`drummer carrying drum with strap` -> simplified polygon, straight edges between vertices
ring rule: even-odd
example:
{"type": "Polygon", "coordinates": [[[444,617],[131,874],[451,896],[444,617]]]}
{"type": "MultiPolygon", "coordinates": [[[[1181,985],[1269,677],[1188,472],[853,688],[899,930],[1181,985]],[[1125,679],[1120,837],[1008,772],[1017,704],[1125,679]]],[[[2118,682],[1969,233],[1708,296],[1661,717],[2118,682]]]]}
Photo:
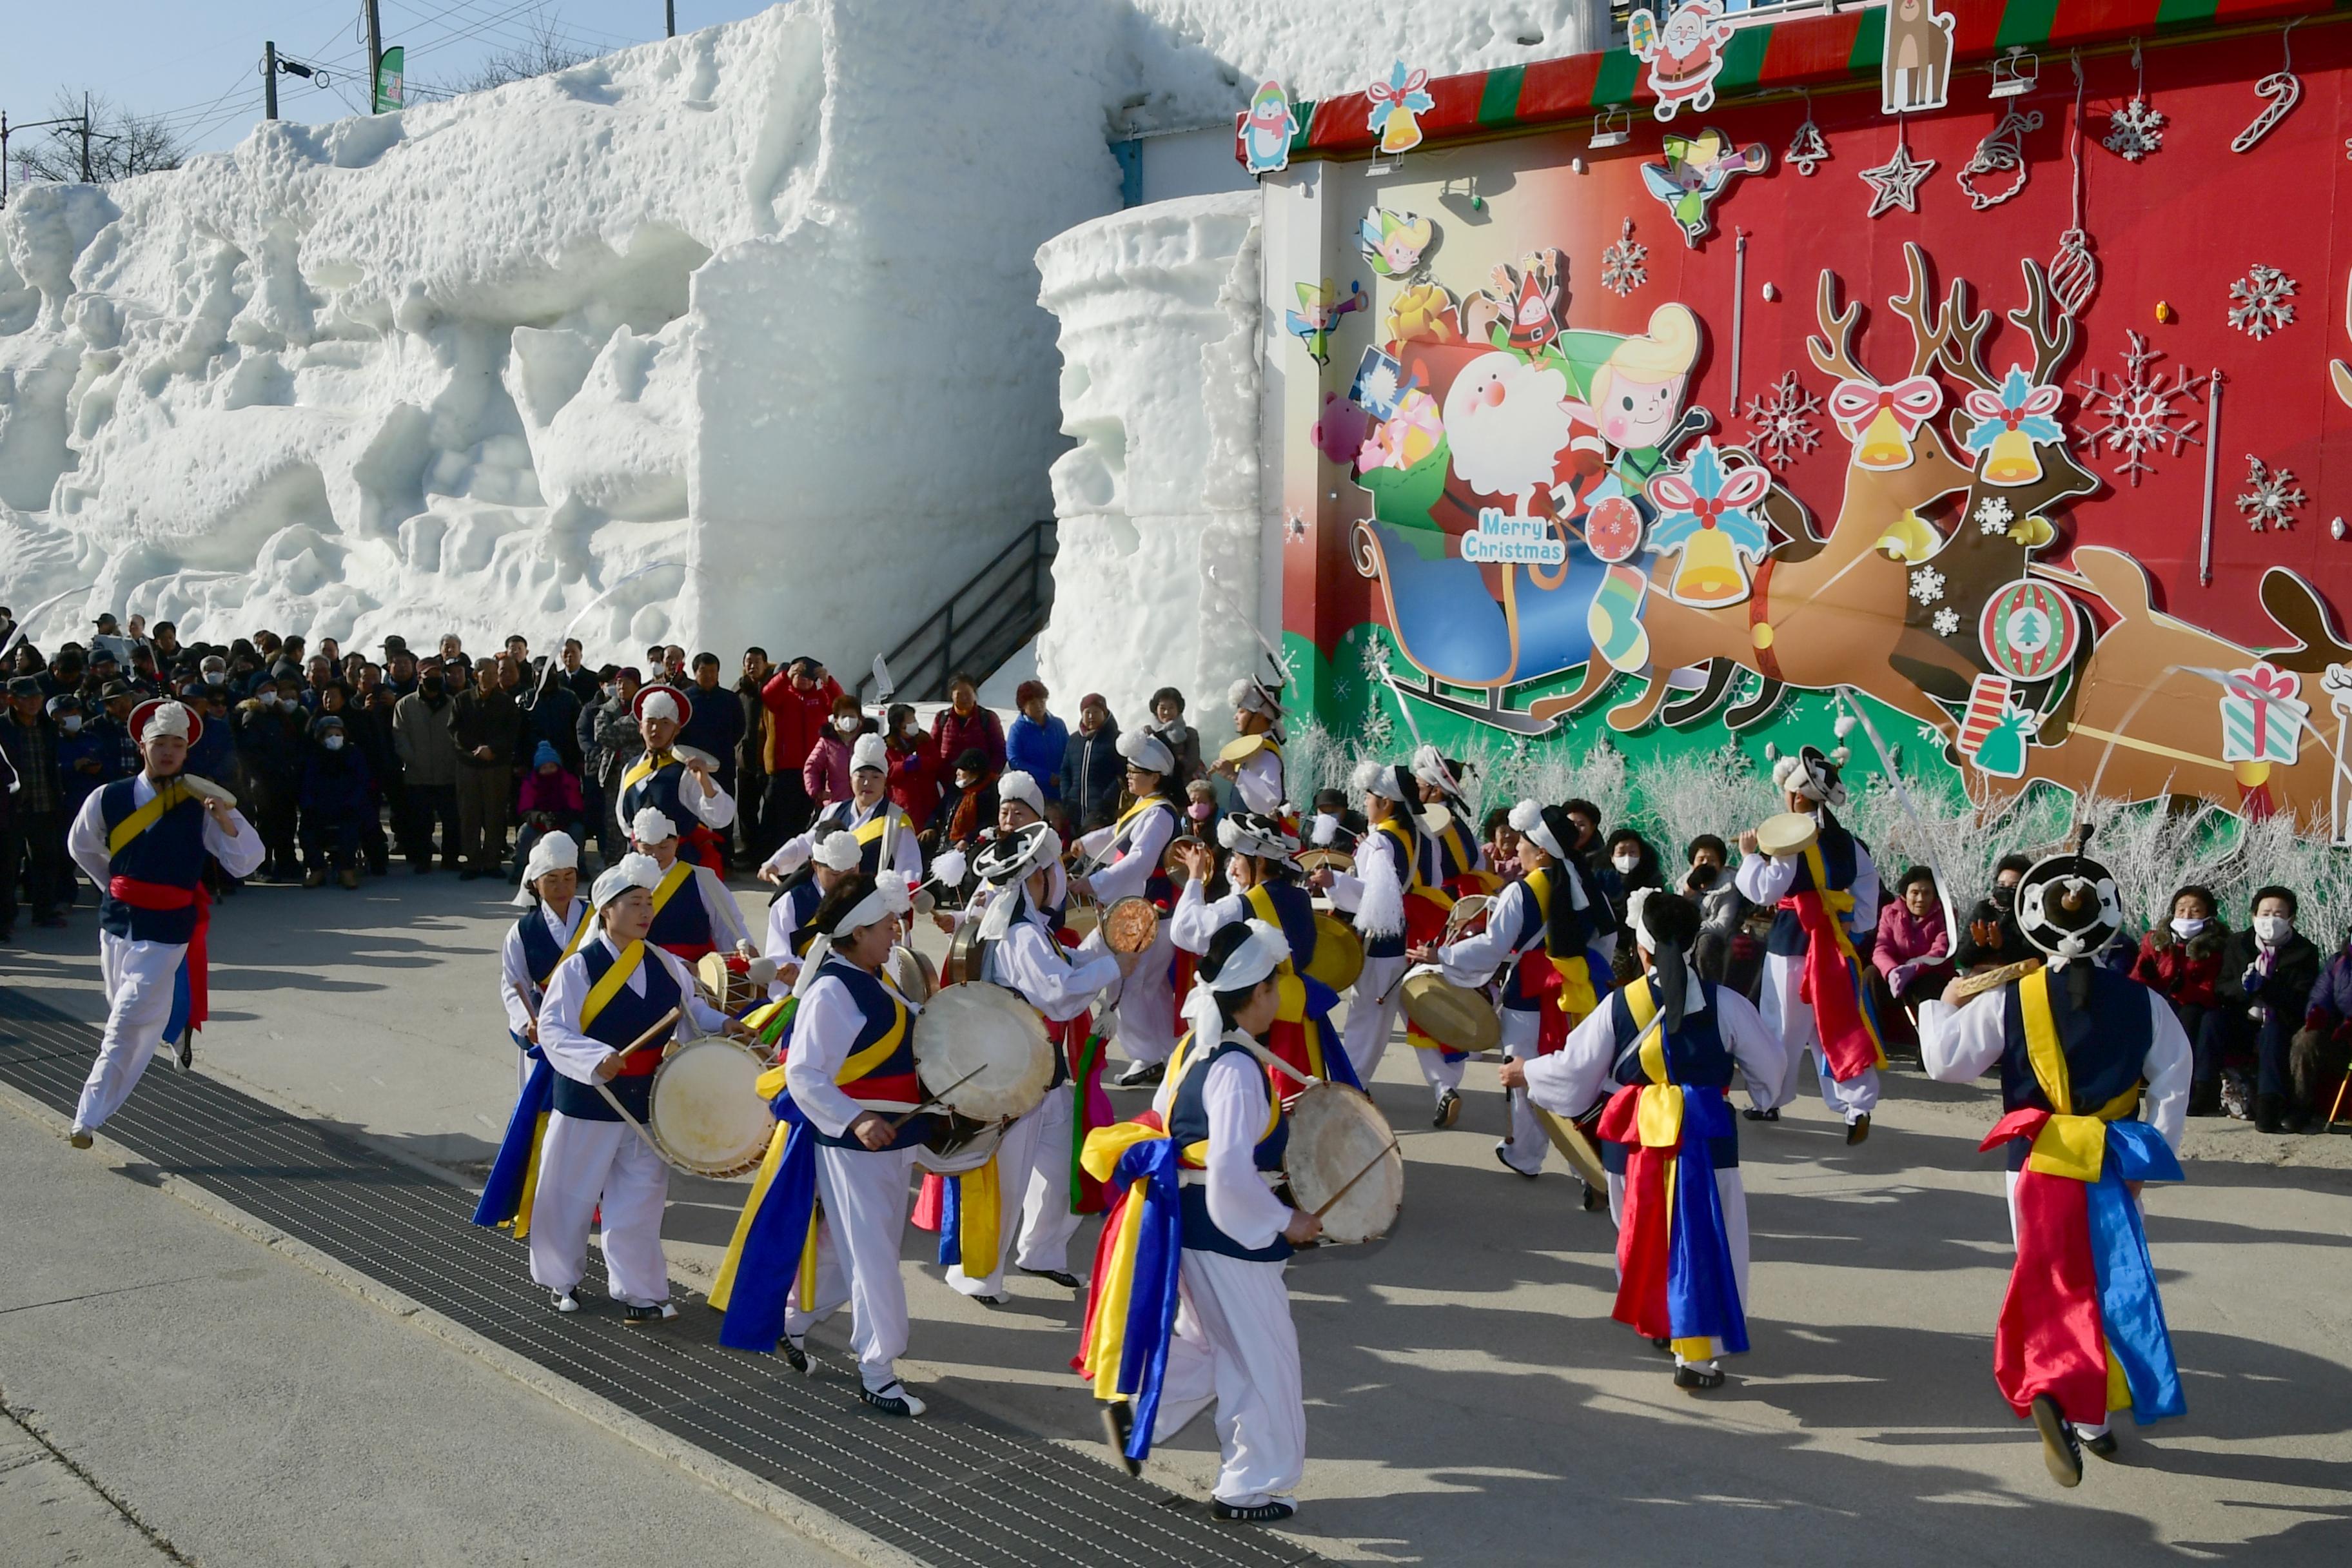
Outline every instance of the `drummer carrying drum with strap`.
{"type": "MultiPolygon", "coordinates": [[[[1368,828],[1359,840],[1353,873],[1327,870],[1317,875],[1329,888],[1336,907],[1353,913],[1366,959],[1350,994],[1343,1047],[1359,1078],[1368,1083],[1376,1076],[1401,1000],[1400,983],[1408,965],[1408,948],[1428,948],[1442,940],[1454,900],[1423,877],[1423,830],[1412,811],[1421,789],[1410,768],[1366,762],[1355,770],[1352,785],[1362,797],[1368,828]]],[[[1466,1055],[1423,1035],[1412,1034],[1416,1058],[1436,1100],[1433,1125],[1450,1127],[1459,1116],[1459,1085],[1466,1055]]]]}
{"type": "Polygon", "coordinates": [[[524,910],[501,942],[501,998],[511,1038],[519,1051],[520,1095],[472,1221],[478,1226],[512,1228],[517,1238],[527,1237],[546,1129],[551,1111],[554,1075],[539,1046],[539,1011],[555,970],[593,934],[598,926],[578,891],[578,846],[568,834],[556,829],[534,841],[514,903],[524,910]]]}
{"type": "Polygon", "coordinates": [[[1880,897],[1880,879],[1865,846],[1837,821],[1830,809],[1847,801],[1837,762],[1811,745],[1775,764],[1774,783],[1785,792],[1789,810],[1741,837],[1736,887],[1750,902],[1780,910],[1769,934],[1762,984],[1762,1012],[1786,1049],[1785,1077],[1769,1100],[1750,1106],[1748,1119],[1778,1121],[1779,1108],[1794,1098],[1797,1063],[1808,1050],[1813,1053],[1824,1103],[1845,1121],[1849,1145],[1864,1141],[1879,1095],[1878,1071],[1886,1059],[1853,937],[1874,931],[1880,897]]]}
{"type": "Polygon", "coordinates": [[[640,690],[631,704],[645,744],[645,753],[624,773],[616,814],[618,822],[628,825],[646,806],[658,810],[673,824],[688,825],[684,858],[716,872],[725,868],[721,835],[735,820],[736,803],[717,783],[717,760],[695,749],[676,747],[676,738],[688,710],[689,700],[681,692],[664,685],[648,685],[640,690]]]}
{"type": "Polygon", "coordinates": [[[880,734],[860,734],[851,749],[851,799],[826,805],[808,830],[786,841],[757,869],[761,879],[789,888],[808,862],[816,845],[836,831],[852,834],[860,849],[859,868],[869,879],[889,869],[906,878],[910,885],[919,884],[924,871],[917,827],[887,795],[889,761],[886,742],[880,734]]]}
{"type": "Polygon", "coordinates": [[[713,952],[746,959],[756,955],[738,902],[715,870],[685,858],[677,825],[660,810],[646,805],[629,820],[635,849],[653,861],[662,876],[653,890],[654,911],[647,940],[692,965],[713,952]]]}
{"type": "Polygon", "coordinates": [[[1171,973],[1175,952],[1164,924],[1174,901],[1174,889],[1162,866],[1180,817],[1176,803],[1162,792],[1174,761],[1165,742],[1145,730],[1122,733],[1116,744],[1126,763],[1126,786],[1134,802],[1115,823],[1077,840],[1092,868],[1069,883],[1072,896],[1095,899],[1106,910],[1124,899],[1141,897],[1150,901],[1162,917],[1152,943],[1121,985],[1115,1006],[1118,1042],[1131,1065],[1112,1082],[1118,1088],[1142,1087],[1159,1083],[1175,1040],[1176,1006],[1171,973]]]}

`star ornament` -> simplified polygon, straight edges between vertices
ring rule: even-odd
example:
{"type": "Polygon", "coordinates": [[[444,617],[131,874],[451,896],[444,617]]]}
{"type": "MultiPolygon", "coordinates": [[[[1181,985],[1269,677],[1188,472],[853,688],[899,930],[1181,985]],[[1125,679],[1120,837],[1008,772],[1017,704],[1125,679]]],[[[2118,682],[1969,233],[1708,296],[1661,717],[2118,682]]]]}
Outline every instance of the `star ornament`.
{"type": "Polygon", "coordinates": [[[1916,213],[1919,184],[1937,166],[1935,159],[1915,159],[1905,143],[1900,141],[1890,161],[1877,167],[1860,171],[1860,177],[1874,193],[1865,216],[1873,219],[1894,208],[1916,213]]]}

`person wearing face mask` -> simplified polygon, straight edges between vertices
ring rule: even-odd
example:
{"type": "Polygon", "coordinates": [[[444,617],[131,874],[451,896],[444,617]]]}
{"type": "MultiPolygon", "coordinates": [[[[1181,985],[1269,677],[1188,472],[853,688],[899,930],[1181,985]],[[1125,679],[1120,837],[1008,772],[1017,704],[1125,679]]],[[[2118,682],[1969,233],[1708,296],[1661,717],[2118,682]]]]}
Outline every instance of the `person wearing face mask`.
{"type": "MultiPolygon", "coordinates": [[[[2296,931],[2297,895],[2284,887],[2268,886],[2252,898],[2250,929],[2231,934],[2221,957],[2211,1052],[2226,1079],[2242,1081],[2248,1061],[2253,1066],[2252,1121],[2264,1134],[2302,1131],[2304,1114],[2293,1093],[2291,1061],[2294,1033],[2303,1021],[2320,971],[2321,956],[2315,945],[2296,931]]],[[[2207,1051],[2200,1041],[2196,1071],[2200,1079],[2208,1074],[2207,1051]]]]}
{"type": "Polygon", "coordinates": [[[236,727],[240,760],[254,794],[257,830],[267,853],[253,879],[261,882],[291,882],[299,877],[297,851],[299,791],[309,746],[309,714],[299,702],[300,682],[296,666],[281,664],[272,668],[268,684],[257,686],[254,697],[239,707],[236,727]]]}
{"type": "Polygon", "coordinates": [[[2219,1036],[2208,1037],[2209,1024],[2220,1005],[2218,989],[2229,932],[2217,915],[2217,902],[2210,888],[2194,884],[2182,887],[2172,897],[2168,922],[2144,935],[2130,976],[2166,998],[2197,1053],[2187,1114],[2204,1116],[2221,1114],[2219,1036]]]}
{"type": "Polygon", "coordinates": [[[1612,908],[1621,911],[1620,947],[1629,963],[1632,960],[1630,931],[1622,923],[1633,892],[1664,885],[1654,851],[1641,833],[1630,828],[1621,828],[1608,835],[1603,860],[1592,877],[1612,908]]]}
{"type": "Polygon", "coordinates": [[[851,798],[850,752],[852,744],[863,734],[867,725],[856,697],[845,694],[835,700],[827,730],[815,742],[801,764],[804,792],[819,809],[851,798]]]}
{"type": "Polygon", "coordinates": [[[1047,799],[1059,799],[1057,776],[1068,742],[1067,724],[1046,710],[1049,693],[1044,683],[1034,679],[1022,681],[1015,689],[1017,713],[1005,731],[1006,767],[1030,773],[1048,793],[1047,799]]]}
{"type": "Polygon", "coordinates": [[[404,784],[407,819],[401,826],[402,847],[415,875],[430,871],[434,848],[434,826],[438,819],[444,869],[456,870],[461,844],[457,802],[458,756],[456,739],[447,721],[450,701],[438,659],[423,666],[416,689],[397,700],[393,710],[393,739],[404,784]]]}
{"type": "Polygon", "coordinates": [[[346,721],[340,712],[321,713],[310,727],[310,744],[299,791],[300,832],[306,865],[303,885],[312,889],[324,885],[331,868],[347,890],[359,888],[358,858],[363,832],[374,814],[369,770],[362,754],[350,742],[346,721]]]}
{"type": "MultiPolygon", "coordinates": [[[[976,748],[969,748],[956,760],[925,831],[924,845],[932,854],[950,849],[971,851],[987,836],[990,824],[997,818],[1000,799],[999,784],[985,777],[986,757],[976,748]]],[[[1017,772],[1012,776],[1029,777],[1017,772]]]]}
{"type": "Polygon", "coordinates": [[[87,724],[80,698],[70,693],[49,699],[45,710],[57,730],[57,764],[68,815],[77,812],[91,792],[121,774],[113,768],[113,746],[101,729],[87,724]]]}
{"type": "Polygon", "coordinates": [[[1953,956],[1957,973],[1963,976],[2032,956],[2017,926],[2014,910],[2017,886],[2032,863],[2029,857],[2013,853],[2001,857],[1996,864],[1994,884],[1990,893],[1972,908],[1953,956]]]}
{"type": "Polygon", "coordinates": [[[885,722],[886,747],[889,766],[888,795],[912,823],[928,824],[939,806],[939,760],[930,752],[929,738],[919,723],[912,705],[898,702],[888,707],[885,722]]]}
{"type": "Polygon", "coordinates": [[[1701,930],[1693,950],[1693,966],[1703,979],[1721,984],[1728,982],[1733,950],[1750,908],[1727,868],[1729,849],[1723,838],[1712,834],[1700,834],[1685,847],[1688,865],[1680,891],[1698,904],[1702,914],[1701,930]]]}
{"type": "Polygon", "coordinates": [[[1220,815],[1217,810],[1213,784],[1206,778],[1198,778],[1186,784],[1185,821],[1179,837],[1192,837],[1210,843],[1220,824],[1220,815]]]}

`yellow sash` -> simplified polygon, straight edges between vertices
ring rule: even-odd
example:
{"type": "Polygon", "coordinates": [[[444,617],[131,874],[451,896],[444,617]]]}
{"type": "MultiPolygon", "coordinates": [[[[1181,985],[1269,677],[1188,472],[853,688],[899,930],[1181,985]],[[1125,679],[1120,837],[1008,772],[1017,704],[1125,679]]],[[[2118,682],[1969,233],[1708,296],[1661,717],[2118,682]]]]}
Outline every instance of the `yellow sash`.
{"type": "Polygon", "coordinates": [[[109,857],[119,854],[136,838],[158,823],[165,812],[192,796],[184,784],[175,777],[165,782],[150,801],[132,811],[110,830],[108,840],[109,857]]]}
{"type": "Polygon", "coordinates": [[[1574,1023],[1589,1016],[1598,1005],[1598,997],[1591,982],[1590,963],[1583,953],[1564,957],[1549,952],[1549,901],[1553,892],[1549,866],[1532,870],[1523,879],[1536,902],[1540,921],[1545,930],[1546,955],[1561,980],[1558,1006],[1574,1023]]]}
{"type": "Polygon", "coordinates": [[[882,847],[877,869],[892,869],[895,852],[895,837],[885,837],[891,833],[898,812],[894,805],[886,801],[874,817],[866,824],[853,830],[855,838],[862,847],[881,839],[882,847]]]}
{"type": "MultiPolygon", "coordinates": [[[[1644,1147],[1671,1147],[1679,1143],[1683,1111],[1681,1086],[1668,1082],[1664,1029],[1650,1033],[1640,1047],[1638,1058],[1643,1072],[1651,1081],[1643,1087],[1637,1107],[1637,1130],[1644,1147]]],[[[1656,1002],[1648,976],[1639,975],[1622,988],[1632,1020],[1637,1031],[1646,1031],[1656,1013],[1656,1002]]]]}
{"type": "Polygon", "coordinates": [[[653,893],[653,912],[656,917],[677,890],[691,879],[694,868],[686,859],[676,859],[653,893]]]}
{"type": "Polygon", "coordinates": [[[657,752],[646,752],[625,773],[621,786],[624,793],[667,766],[679,765],[673,751],[666,749],[657,752]]]}
{"type": "MultiPolygon", "coordinates": [[[[1424,897],[1437,902],[1441,907],[1450,910],[1456,900],[1442,889],[1430,884],[1422,874],[1413,830],[1392,816],[1375,825],[1375,830],[1389,837],[1397,848],[1399,857],[1404,868],[1403,890],[1406,895],[1424,897]]],[[[1407,808],[1401,804],[1395,807],[1399,812],[1407,808]]]]}
{"type": "MultiPolygon", "coordinates": [[[[1266,885],[1262,883],[1248,889],[1244,896],[1256,918],[1280,930],[1284,929],[1266,885]]],[[[1288,977],[1297,973],[1297,965],[1292,957],[1286,957],[1275,971],[1278,975],[1288,977]]]]}
{"type": "Polygon", "coordinates": [[[835,1082],[838,1085],[846,1085],[863,1078],[885,1062],[897,1049],[907,1031],[908,1014],[905,1005],[893,994],[891,1001],[894,1016],[891,1025],[875,1044],[850,1056],[836,1073],[835,1082]]]}
{"type": "MultiPolygon", "coordinates": [[[[579,1028],[582,1034],[586,1034],[595,1019],[643,963],[645,953],[642,941],[633,941],[623,950],[603,977],[593,984],[583,1006],[579,1028]]],[[[583,916],[583,927],[589,922],[583,916]]]]}
{"type": "Polygon", "coordinates": [[[2095,1183],[2101,1178],[2105,1143],[2105,1123],[2127,1118],[2137,1110],[2141,1087],[2137,1083],[2094,1113],[2077,1114],[2073,1108],[2070,1076],[2049,999],[2050,970],[2045,967],[2018,980],[2017,988],[2030,1065],[2054,1112],[2036,1136],[2026,1167],[2032,1172],[2095,1183]]]}
{"type": "Polygon", "coordinates": [[[1132,844],[1125,831],[1129,824],[1151,810],[1165,809],[1172,813],[1173,807],[1165,798],[1158,795],[1150,795],[1139,800],[1118,817],[1113,826],[1113,843],[1120,846],[1122,856],[1132,844]]]}

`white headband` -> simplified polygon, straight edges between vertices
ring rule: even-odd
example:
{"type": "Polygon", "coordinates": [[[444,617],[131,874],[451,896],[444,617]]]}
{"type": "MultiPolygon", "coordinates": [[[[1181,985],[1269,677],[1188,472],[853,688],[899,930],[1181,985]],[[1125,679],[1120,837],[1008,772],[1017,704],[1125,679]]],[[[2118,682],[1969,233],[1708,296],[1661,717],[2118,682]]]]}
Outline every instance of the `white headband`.
{"type": "Polygon", "coordinates": [[[828,835],[816,845],[813,858],[815,864],[832,871],[845,873],[857,869],[862,860],[862,847],[854,834],[845,831],[835,831],[828,835]]]}
{"type": "Polygon", "coordinates": [[[1412,773],[1421,782],[1437,787],[1449,795],[1459,798],[1462,794],[1459,780],[1435,746],[1424,743],[1416,748],[1412,762],[1412,773]]]}
{"type": "Polygon", "coordinates": [[[163,701],[156,706],[136,739],[142,742],[159,736],[186,739],[190,733],[190,713],[184,704],[176,701],[163,701]]]}
{"type": "Polygon", "coordinates": [[[1512,805],[1508,820],[1512,829],[1532,841],[1556,859],[1565,859],[1567,855],[1545,822],[1540,804],[1531,799],[1524,799],[1512,805]]]}
{"type": "Polygon", "coordinates": [[[545,834],[535,841],[521,878],[518,892],[512,902],[516,907],[530,907],[537,901],[535,884],[541,877],[554,871],[578,868],[579,847],[566,832],[556,830],[545,834]]]}
{"type": "Polygon", "coordinates": [[[646,720],[666,720],[674,723],[680,723],[684,721],[677,700],[667,690],[656,690],[645,698],[640,710],[640,718],[646,720]]]}
{"type": "Polygon", "coordinates": [[[1173,757],[1165,743],[1146,730],[1132,730],[1121,735],[1117,743],[1117,750],[1123,758],[1139,769],[1164,776],[1174,768],[1173,757]]]}
{"type": "Polygon", "coordinates": [[[1036,780],[1025,771],[1010,770],[1001,775],[996,783],[1000,803],[1008,800],[1019,801],[1042,819],[1045,814],[1042,791],[1036,780]]]}
{"type": "Polygon", "coordinates": [[[859,736],[852,747],[851,766],[853,772],[869,770],[887,773],[887,753],[884,739],[878,734],[868,733],[859,736]]]}
{"type": "Polygon", "coordinates": [[[634,888],[642,888],[649,891],[658,887],[662,878],[661,868],[651,857],[635,853],[624,855],[617,863],[602,873],[592,887],[591,899],[593,906],[600,911],[612,901],[634,888]]]}
{"type": "Polygon", "coordinates": [[[1252,990],[1291,955],[1288,942],[1279,928],[1262,920],[1248,920],[1249,938],[1230,955],[1213,980],[1204,981],[1206,987],[1221,994],[1252,990]]]}
{"type": "Polygon", "coordinates": [[[1399,776],[1404,770],[1368,760],[1358,764],[1352,773],[1351,787],[1355,793],[1375,795],[1402,803],[1408,799],[1403,784],[1399,776]]]}
{"type": "Polygon", "coordinates": [[[640,845],[657,843],[678,837],[676,826],[659,808],[648,805],[640,809],[631,820],[631,837],[640,845]]]}

